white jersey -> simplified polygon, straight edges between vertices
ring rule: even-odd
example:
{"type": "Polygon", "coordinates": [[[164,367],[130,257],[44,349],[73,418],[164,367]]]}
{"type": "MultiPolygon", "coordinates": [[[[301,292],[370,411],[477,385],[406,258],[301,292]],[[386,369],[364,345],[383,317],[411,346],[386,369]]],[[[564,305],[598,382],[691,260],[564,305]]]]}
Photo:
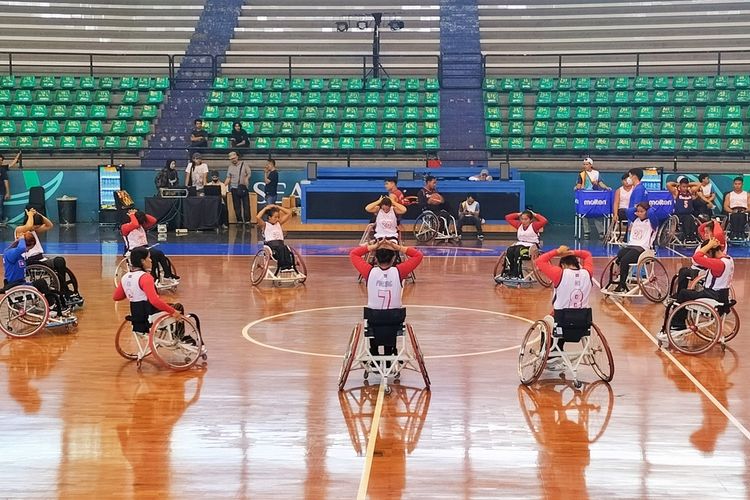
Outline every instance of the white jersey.
{"type": "Polygon", "coordinates": [[[266,222],[264,226],[264,242],[279,240],[283,241],[284,237],[283,230],[280,222],[273,224],[266,222]]]}
{"type": "Polygon", "coordinates": [[[571,308],[576,309],[585,309],[590,308],[589,300],[592,287],[591,275],[586,270],[564,269],[560,284],[556,287],[553,300],[553,310],[559,310],[571,308]]]}
{"type": "Polygon", "coordinates": [[[628,209],[630,206],[630,200],[632,192],[632,187],[630,190],[626,190],[623,186],[618,189],[619,195],[619,200],[618,209],[628,209]]]}
{"type": "Polygon", "coordinates": [[[128,249],[132,250],[135,248],[148,246],[148,243],[146,231],[142,226],[140,226],[128,233],[126,237],[127,241],[128,249]]]}
{"type": "Polygon", "coordinates": [[[709,183],[705,185],[701,185],[701,190],[703,194],[703,195],[707,197],[711,195],[712,191],[712,185],[713,184],[709,183]]]}
{"type": "Polygon", "coordinates": [[[466,201],[461,202],[461,211],[468,211],[473,213],[477,213],[480,211],[480,207],[479,202],[475,200],[474,202],[470,204],[466,201]]]}
{"type": "Polygon", "coordinates": [[[395,266],[384,270],[377,266],[374,266],[368,276],[367,284],[368,296],[368,308],[381,310],[384,309],[393,309],[402,307],[401,297],[402,287],[400,275],[398,270],[395,266]]]}
{"type": "Polygon", "coordinates": [[[721,259],[724,264],[724,272],[718,277],[713,275],[709,269],[708,275],[706,281],[706,288],[718,291],[719,290],[729,289],[732,284],[734,269],[734,260],[729,256],[723,256],[721,259]]]}
{"type": "Polygon", "coordinates": [[[34,246],[29,249],[24,253],[22,255],[24,259],[27,259],[39,255],[43,255],[44,251],[40,241],[35,231],[30,231],[35,240],[34,246]]]}
{"type": "Polygon", "coordinates": [[[744,191],[737,193],[734,191],[729,192],[729,205],[730,209],[741,208],[748,209],[748,193],[744,191]]]}
{"type": "Polygon", "coordinates": [[[126,296],[130,302],[142,302],[148,300],[146,294],[140,286],[139,283],[140,277],[147,273],[141,270],[135,271],[126,273],[121,280],[121,283],[126,296]]]}
{"type": "Polygon", "coordinates": [[[377,212],[375,223],[375,238],[394,238],[398,237],[398,221],[395,213],[392,209],[385,213],[382,209],[377,212]]]}
{"type": "Polygon", "coordinates": [[[637,246],[647,250],[651,249],[655,235],[655,233],[648,218],[642,220],[637,218],[631,223],[630,234],[628,241],[628,246],[637,246]]]}
{"type": "Polygon", "coordinates": [[[528,247],[539,244],[539,236],[537,232],[533,229],[533,222],[525,230],[522,224],[517,228],[517,238],[518,240],[516,244],[528,247]]]}

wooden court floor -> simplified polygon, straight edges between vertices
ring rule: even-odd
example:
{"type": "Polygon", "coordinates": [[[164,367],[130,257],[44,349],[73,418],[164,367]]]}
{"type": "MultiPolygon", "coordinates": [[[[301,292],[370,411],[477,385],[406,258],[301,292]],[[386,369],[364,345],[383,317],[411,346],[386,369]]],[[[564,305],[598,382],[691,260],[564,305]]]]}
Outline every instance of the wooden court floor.
{"type": "MultiPolygon", "coordinates": [[[[404,290],[408,314],[427,356],[433,391],[425,391],[420,377],[409,372],[378,407],[378,383],[369,386],[355,373],[341,394],[335,384],[349,331],[360,316],[366,295],[346,257],[308,257],[309,280],[295,289],[253,288],[248,283],[249,256],[174,257],[183,282],[174,297],[200,316],[209,353],[207,369],[172,374],[146,362],[141,372],[118,356],[113,345],[115,331],[128,306],[111,302],[115,256],[71,256],[68,261],[80,279],[86,301],[76,333],[45,332],[29,339],[0,340],[0,481],[2,498],[170,498],[351,499],[359,496],[377,499],[570,498],[750,498],[750,390],[750,363],[741,361],[750,344],[745,327],[724,353],[719,349],[697,357],[664,354],[650,336],[659,326],[664,307],[636,299],[619,305],[593,297],[594,317],[612,346],[617,370],[612,384],[595,383],[595,373],[583,368],[584,389],[578,391],[550,371],[535,388],[520,388],[516,370],[518,345],[530,322],[550,311],[550,292],[539,288],[515,290],[496,287],[490,276],[496,258],[430,257],[417,269],[417,282],[404,290]]],[[[750,265],[739,260],[735,280],[740,305],[746,303],[750,265]]],[[[738,307],[745,326],[750,324],[747,307],[738,307]]],[[[669,258],[666,265],[674,271],[679,262],[669,258]]],[[[597,272],[605,261],[597,258],[597,272]]]]}

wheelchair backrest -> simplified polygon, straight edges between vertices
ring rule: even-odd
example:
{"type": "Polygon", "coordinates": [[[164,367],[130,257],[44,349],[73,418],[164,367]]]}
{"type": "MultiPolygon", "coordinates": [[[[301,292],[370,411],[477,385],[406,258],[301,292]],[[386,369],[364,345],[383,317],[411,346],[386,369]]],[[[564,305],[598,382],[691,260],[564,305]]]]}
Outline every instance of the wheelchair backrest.
{"type": "Polygon", "coordinates": [[[399,326],[404,323],[406,316],[406,308],[388,309],[373,309],[366,307],[364,309],[364,319],[368,321],[368,325],[373,326],[399,326]]]}
{"type": "Polygon", "coordinates": [[[564,340],[574,342],[578,342],[581,338],[590,334],[590,329],[593,322],[592,317],[592,308],[579,309],[568,308],[554,311],[554,317],[557,328],[562,330],[564,340]]]}

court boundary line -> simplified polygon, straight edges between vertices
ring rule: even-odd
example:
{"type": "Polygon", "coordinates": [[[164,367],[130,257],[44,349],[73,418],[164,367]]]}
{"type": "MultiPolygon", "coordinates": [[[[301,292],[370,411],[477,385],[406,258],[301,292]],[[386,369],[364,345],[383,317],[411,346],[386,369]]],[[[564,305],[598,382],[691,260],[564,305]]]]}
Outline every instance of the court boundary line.
{"type": "Polygon", "coordinates": [[[384,379],[380,384],[370,431],[368,437],[368,441],[365,459],[365,463],[363,468],[357,495],[357,500],[364,500],[366,499],[374,456],[375,446],[379,429],[379,422],[381,417],[385,391],[385,383],[384,379]]]}
{"type": "MultiPolygon", "coordinates": [[[[722,404],[718,401],[715,397],[671,352],[663,346],[659,346],[659,342],[643,324],[617,299],[613,299],[614,304],[626,315],[635,326],[642,331],[649,340],[657,346],[658,350],[666,356],[688,379],[737,429],[746,439],[750,440],[750,431],[722,404]]],[[[599,282],[594,280],[597,286],[601,287],[599,282]]]]}

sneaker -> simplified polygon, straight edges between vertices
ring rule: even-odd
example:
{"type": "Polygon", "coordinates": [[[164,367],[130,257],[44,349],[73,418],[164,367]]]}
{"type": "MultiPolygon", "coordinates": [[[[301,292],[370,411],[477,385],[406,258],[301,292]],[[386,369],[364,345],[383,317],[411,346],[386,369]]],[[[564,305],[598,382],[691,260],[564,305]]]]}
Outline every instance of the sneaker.
{"type": "Polygon", "coordinates": [[[565,369],[565,365],[561,357],[559,356],[550,356],[545,367],[545,370],[554,371],[561,371],[565,369]]]}
{"type": "Polygon", "coordinates": [[[668,343],[668,337],[665,331],[664,330],[660,330],[657,334],[656,336],[657,340],[658,340],[663,343],[668,343]]]}
{"type": "Polygon", "coordinates": [[[614,293],[625,293],[628,291],[627,288],[623,287],[622,285],[618,285],[614,290],[614,293]]]}
{"type": "Polygon", "coordinates": [[[159,280],[159,284],[162,286],[173,286],[178,285],[179,281],[173,278],[169,278],[163,277],[159,280]]]}

